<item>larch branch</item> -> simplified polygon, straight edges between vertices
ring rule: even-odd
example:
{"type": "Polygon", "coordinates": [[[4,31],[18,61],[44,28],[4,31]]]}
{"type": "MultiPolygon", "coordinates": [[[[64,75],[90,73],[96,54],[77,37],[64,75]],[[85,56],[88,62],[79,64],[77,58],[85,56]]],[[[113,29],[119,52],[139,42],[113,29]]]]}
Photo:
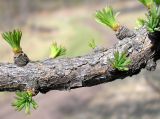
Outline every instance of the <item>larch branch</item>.
{"type": "MultiPolygon", "coordinates": [[[[96,50],[88,55],[71,58],[53,59],[49,59],[42,61],[37,61],[28,63],[25,67],[19,67],[14,64],[8,63],[5,64],[3,63],[0,64],[0,91],[15,91],[19,90],[21,91],[31,89],[36,93],[40,92],[45,93],[51,90],[64,90],[77,88],[82,87],[87,87],[97,85],[99,84],[113,81],[117,79],[122,79],[128,76],[134,75],[140,72],[141,69],[147,66],[150,68],[153,65],[146,64],[151,61],[156,62],[159,58],[159,43],[154,41],[154,37],[148,37],[148,34],[145,28],[138,29],[140,30],[134,31],[135,35],[132,37],[126,37],[111,48],[109,49],[103,49],[96,50]],[[129,70],[124,72],[119,71],[113,68],[112,67],[108,59],[113,59],[114,51],[124,52],[122,51],[127,51],[128,55],[132,61],[132,63],[129,67],[129,70]]],[[[156,34],[156,38],[160,36],[160,34],[156,34]]]]}

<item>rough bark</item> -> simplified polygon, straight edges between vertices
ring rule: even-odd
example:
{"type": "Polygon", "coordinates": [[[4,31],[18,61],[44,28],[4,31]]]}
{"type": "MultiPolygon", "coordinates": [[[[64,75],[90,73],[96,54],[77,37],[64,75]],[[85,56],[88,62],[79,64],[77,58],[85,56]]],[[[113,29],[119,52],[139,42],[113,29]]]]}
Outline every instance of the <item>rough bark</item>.
{"type": "MultiPolygon", "coordinates": [[[[156,62],[159,58],[159,42],[155,39],[154,41],[155,35],[151,35],[148,38],[148,34],[145,28],[141,28],[140,30],[134,31],[136,35],[133,37],[128,37],[121,40],[115,45],[109,49],[99,49],[87,55],[73,58],[49,59],[42,61],[37,61],[28,63],[25,67],[19,67],[14,64],[8,63],[7,64],[1,63],[0,66],[0,91],[14,91],[18,90],[23,91],[23,90],[32,89],[36,93],[40,92],[45,93],[51,90],[67,90],[82,87],[87,87],[97,85],[99,84],[113,81],[117,79],[122,79],[128,76],[134,75],[140,72],[140,70],[146,66],[152,67],[152,65],[148,65],[147,64],[148,61],[151,64],[150,61],[156,62]],[[128,57],[132,60],[132,64],[129,66],[129,70],[125,72],[122,72],[112,68],[111,63],[107,60],[113,59],[113,55],[115,51],[124,52],[122,51],[127,51],[128,57]]],[[[157,38],[160,34],[158,33],[156,37],[157,38]]]]}

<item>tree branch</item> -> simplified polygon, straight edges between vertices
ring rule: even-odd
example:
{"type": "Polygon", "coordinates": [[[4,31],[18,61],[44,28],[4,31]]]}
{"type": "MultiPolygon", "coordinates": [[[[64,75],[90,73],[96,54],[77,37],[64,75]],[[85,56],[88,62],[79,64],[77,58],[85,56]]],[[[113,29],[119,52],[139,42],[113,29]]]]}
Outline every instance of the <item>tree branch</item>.
{"type": "MultiPolygon", "coordinates": [[[[159,59],[159,43],[155,42],[153,37],[148,38],[148,34],[145,28],[142,28],[134,32],[137,34],[132,37],[127,37],[117,43],[113,48],[109,49],[104,49],[94,50],[94,52],[84,56],[72,58],[53,59],[49,59],[42,61],[31,62],[23,67],[19,67],[14,64],[6,63],[8,64],[0,63],[0,91],[14,91],[18,90],[23,91],[23,90],[32,89],[36,94],[40,91],[41,93],[45,93],[51,90],[64,90],[77,88],[82,87],[87,87],[97,85],[99,84],[113,81],[117,79],[122,79],[128,76],[131,76],[140,72],[140,70],[146,66],[152,67],[152,65],[147,65],[147,61],[155,61],[159,59]],[[129,67],[129,70],[125,72],[122,72],[112,68],[111,64],[108,60],[113,58],[115,50],[121,52],[127,51],[128,55],[132,61],[132,63],[129,67]]],[[[157,35],[156,38],[160,36],[160,34],[157,35]]]]}

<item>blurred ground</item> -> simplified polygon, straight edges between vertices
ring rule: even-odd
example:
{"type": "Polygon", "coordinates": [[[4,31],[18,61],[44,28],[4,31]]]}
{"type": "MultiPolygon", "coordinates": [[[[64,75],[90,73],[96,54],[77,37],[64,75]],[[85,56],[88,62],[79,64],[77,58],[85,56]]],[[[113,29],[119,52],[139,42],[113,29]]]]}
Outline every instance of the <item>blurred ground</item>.
{"type": "MultiPolygon", "coordinates": [[[[138,75],[131,78],[126,78],[125,80],[121,80],[110,83],[97,86],[90,88],[85,88],[68,91],[52,91],[44,95],[40,94],[34,98],[38,101],[39,107],[37,110],[33,111],[31,115],[27,116],[21,112],[16,112],[11,106],[11,102],[13,101],[14,93],[0,93],[0,119],[36,119],[34,118],[43,119],[112,119],[160,119],[160,95],[152,89],[150,85],[145,80],[142,75],[138,75]]],[[[14,22],[6,26],[6,21],[1,18],[0,23],[3,24],[0,30],[2,32],[8,29],[11,29],[15,27],[19,27],[23,30],[23,35],[22,46],[24,50],[32,60],[39,60],[48,58],[49,54],[49,47],[52,42],[55,41],[63,45],[68,49],[66,57],[71,57],[85,54],[91,51],[88,45],[89,40],[94,39],[99,46],[110,47],[117,42],[116,38],[111,30],[102,26],[102,25],[96,23],[94,19],[94,14],[96,10],[105,7],[109,3],[118,11],[120,11],[120,15],[118,16],[118,20],[123,24],[133,29],[135,25],[135,21],[139,16],[143,17],[144,11],[143,7],[135,0],[98,0],[100,1],[85,0],[87,1],[77,5],[68,6],[68,4],[63,4],[60,8],[56,9],[45,9],[39,10],[39,9],[34,12],[29,12],[22,25],[17,22],[20,17],[14,17],[14,22]]],[[[0,50],[1,55],[0,60],[2,62],[12,62],[12,57],[13,55],[7,43],[2,40],[0,40],[1,45],[0,50]]],[[[3,6],[4,11],[8,9],[3,6]]],[[[9,13],[7,17],[12,18],[9,13]]],[[[11,9],[13,4],[10,4],[11,9]]]]}

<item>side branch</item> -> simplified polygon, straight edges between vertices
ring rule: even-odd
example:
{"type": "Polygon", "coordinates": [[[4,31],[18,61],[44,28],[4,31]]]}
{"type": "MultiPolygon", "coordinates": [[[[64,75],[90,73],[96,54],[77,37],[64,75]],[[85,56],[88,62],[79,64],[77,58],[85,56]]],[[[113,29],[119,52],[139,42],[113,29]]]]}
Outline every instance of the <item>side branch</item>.
{"type": "Polygon", "coordinates": [[[136,36],[132,37],[125,38],[117,43],[113,48],[109,49],[104,49],[96,50],[90,54],[80,57],[73,58],[53,59],[49,59],[42,61],[31,62],[27,64],[27,65],[23,67],[19,67],[14,64],[6,64],[0,63],[0,91],[14,91],[18,90],[22,91],[25,90],[30,89],[36,93],[40,92],[45,93],[51,90],[64,90],[77,88],[82,87],[87,87],[97,85],[99,84],[113,81],[117,79],[122,79],[128,76],[131,76],[140,72],[140,70],[146,66],[148,61],[152,59],[155,61],[160,58],[155,55],[159,53],[158,43],[156,47],[154,41],[149,38],[146,29],[142,28],[135,32],[136,36]],[[125,72],[121,72],[117,70],[112,68],[108,59],[112,59],[115,51],[124,52],[122,51],[127,51],[128,55],[132,61],[132,63],[129,67],[129,70],[125,72]]]}

